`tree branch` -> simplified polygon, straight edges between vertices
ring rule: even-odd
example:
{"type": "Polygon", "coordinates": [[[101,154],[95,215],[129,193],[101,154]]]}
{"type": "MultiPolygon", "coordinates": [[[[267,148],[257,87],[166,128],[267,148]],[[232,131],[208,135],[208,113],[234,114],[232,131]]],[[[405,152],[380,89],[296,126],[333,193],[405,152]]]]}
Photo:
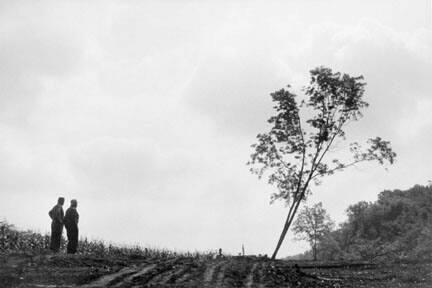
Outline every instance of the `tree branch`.
{"type": "Polygon", "coordinates": [[[344,169],[348,167],[353,166],[358,163],[365,161],[368,161],[368,159],[362,159],[360,160],[356,160],[348,164],[342,164],[345,166],[336,167],[330,170],[329,169],[326,173],[322,173],[316,174],[311,178],[313,179],[320,176],[327,174],[332,173],[335,171],[344,169]]]}

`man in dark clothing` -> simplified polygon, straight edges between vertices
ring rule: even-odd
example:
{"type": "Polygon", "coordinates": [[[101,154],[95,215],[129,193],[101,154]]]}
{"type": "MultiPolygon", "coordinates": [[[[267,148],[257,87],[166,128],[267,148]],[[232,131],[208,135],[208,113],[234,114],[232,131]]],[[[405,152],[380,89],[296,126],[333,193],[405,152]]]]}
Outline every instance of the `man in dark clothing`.
{"type": "Polygon", "coordinates": [[[59,197],[58,200],[57,204],[49,211],[49,215],[52,220],[51,227],[51,236],[50,249],[54,252],[58,252],[60,248],[61,239],[62,235],[63,225],[64,212],[62,207],[65,199],[63,197],[59,197]]]}
{"type": "Polygon", "coordinates": [[[69,208],[66,210],[66,214],[64,218],[64,222],[67,233],[68,240],[67,249],[67,253],[74,254],[77,252],[78,240],[78,227],[79,215],[76,209],[77,207],[77,202],[74,198],[74,200],[71,200],[71,204],[69,208]]]}

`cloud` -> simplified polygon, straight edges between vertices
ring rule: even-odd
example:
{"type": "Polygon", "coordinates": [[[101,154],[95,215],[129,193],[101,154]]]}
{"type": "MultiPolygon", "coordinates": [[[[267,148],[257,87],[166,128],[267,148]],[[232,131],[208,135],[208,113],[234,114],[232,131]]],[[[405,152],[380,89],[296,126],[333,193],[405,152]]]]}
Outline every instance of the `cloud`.
{"type": "Polygon", "coordinates": [[[427,98],[430,91],[429,76],[432,72],[432,63],[425,47],[432,47],[428,38],[432,35],[421,29],[422,33],[418,35],[405,35],[382,25],[376,21],[364,20],[353,26],[327,25],[315,26],[309,32],[295,59],[285,60],[294,62],[296,67],[304,67],[305,63],[296,59],[306,59],[306,65],[313,65],[313,63],[321,63],[341,72],[345,72],[355,75],[364,75],[367,84],[366,91],[366,99],[371,105],[365,113],[365,118],[361,121],[363,125],[357,125],[356,129],[363,135],[374,126],[375,133],[384,133],[393,137],[402,137],[395,122],[408,118],[417,105],[418,101],[427,98]],[[384,118],[383,111],[387,111],[384,118]],[[430,35],[425,37],[425,33],[430,35]]]}
{"type": "Polygon", "coordinates": [[[78,146],[71,155],[71,160],[76,181],[81,184],[86,191],[92,193],[96,196],[103,195],[112,199],[119,197],[135,197],[140,196],[151,199],[167,197],[162,194],[166,191],[166,187],[174,184],[177,177],[180,178],[189,171],[190,163],[189,158],[175,151],[164,151],[155,143],[150,140],[136,139],[127,139],[103,138],[78,146]]]}
{"type": "Polygon", "coordinates": [[[294,91],[301,94],[301,88],[308,83],[308,70],[321,65],[353,75],[364,75],[366,83],[366,99],[372,105],[365,112],[365,117],[359,125],[355,125],[354,136],[367,135],[374,126],[373,134],[382,134],[389,137],[404,137],[395,123],[409,118],[412,111],[416,109],[418,101],[427,98],[430,93],[429,77],[432,73],[432,62],[428,52],[432,49],[430,30],[418,29],[412,36],[400,33],[375,21],[365,19],[353,25],[340,25],[329,23],[314,25],[304,29],[305,33],[292,40],[296,42],[295,46],[283,41],[279,42],[275,54],[272,47],[265,53],[266,43],[253,42],[252,48],[242,49],[250,44],[239,41],[219,47],[207,60],[200,64],[185,93],[190,106],[212,122],[215,130],[240,135],[251,135],[264,129],[266,120],[271,113],[270,93],[291,83],[294,91]],[[383,118],[383,111],[387,111],[383,118]]]}
{"type": "Polygon", "coordinates": [[[0,121],[14,125],[21,125],[27,122],[29,115],[37,105],[38,97],[44,90],[45,83],[48,79],[64,77],[71,74],[78,66],[82,57],[81,52],[78,48],[74,39],[69,36],[66,29],[60,25],[54,28],[43,21],[23,19],[22,14],[15,17],[3,14],[0,42],[0,60],[2,64],[0,68],[0,121]]]}
{"type": "Polygon", "coordinates": [[[277,71],[273,70],[273,63],[267,63],[264,61],[250,60],[260,56],[242,57],[224,57],[220,55],[215,55],[200,65],[195,74],[195,76],[184,93],[187,100],[193,108],[195,112],[199,112],[199,117],[209,118],[213,120],[215,124],[214,129],[220,131],[220,133],[236,133],[241,134],[255,132],[257,127],[261,127],[269,113],[271,105],[269,94],[280,82],[277,71]]]}

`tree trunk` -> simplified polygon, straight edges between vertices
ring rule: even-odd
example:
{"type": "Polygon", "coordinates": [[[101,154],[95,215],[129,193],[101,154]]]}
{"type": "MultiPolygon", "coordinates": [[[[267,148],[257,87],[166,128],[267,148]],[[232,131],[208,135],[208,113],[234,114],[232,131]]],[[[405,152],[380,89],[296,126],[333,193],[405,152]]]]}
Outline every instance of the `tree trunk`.
{"type": "Polygon", "coordinates": [[[314,239],[313,250],[313,260],[316,261],[317,260],[316,247],[316,239],[314,239]]]}
{"type": "Polygon", "coordinates": [[[291,209],[287,216],[287,218],[285,222],[284,227],[281,234],[274,252],[271,258],[273,260],[275,259],[277,254],[284,239],[289,228],[290,224],[289,222],[291,209]]]}
{"type": "Polygon", "coordinates": [[[281,234],[274,252],[271,258],[273,260],[275,259],[283,241],[289,228],[296,213],[302,198],[301,198],[298,200],[294,201],[287,216],[284,227],[281,234]],[[293,211],[292,208],[294,207],[295,204],[295,207],[293,211]]]}

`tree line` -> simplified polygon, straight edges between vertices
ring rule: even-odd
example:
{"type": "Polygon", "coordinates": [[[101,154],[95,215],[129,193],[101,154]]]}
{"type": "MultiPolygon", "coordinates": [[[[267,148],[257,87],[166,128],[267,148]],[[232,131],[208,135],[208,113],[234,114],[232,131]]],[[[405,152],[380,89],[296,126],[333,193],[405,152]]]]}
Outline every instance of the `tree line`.
{"type": "MultiPolygon", "coordinates": [[[[346,208],[347,220],[339,225],[337,229],[326,226],[325,233],[318,235],[315,247],[301,255],[297,258],[311,259],[315,256],[320,260],[365,260],[369,261],[386,260],[432,260],[432,186],[425,186],[417,185],[404,191],[400,190],[385,190],[378,195],[378,199],[374,202],[361,201],[346,208]]],[[[304,236],[301,231],[295,231],[304,236]]],[[[303,223],[303,228],[308,226],[303,223]]],[[[303,215],[304,209],[299,215],[303,215]]]]}

